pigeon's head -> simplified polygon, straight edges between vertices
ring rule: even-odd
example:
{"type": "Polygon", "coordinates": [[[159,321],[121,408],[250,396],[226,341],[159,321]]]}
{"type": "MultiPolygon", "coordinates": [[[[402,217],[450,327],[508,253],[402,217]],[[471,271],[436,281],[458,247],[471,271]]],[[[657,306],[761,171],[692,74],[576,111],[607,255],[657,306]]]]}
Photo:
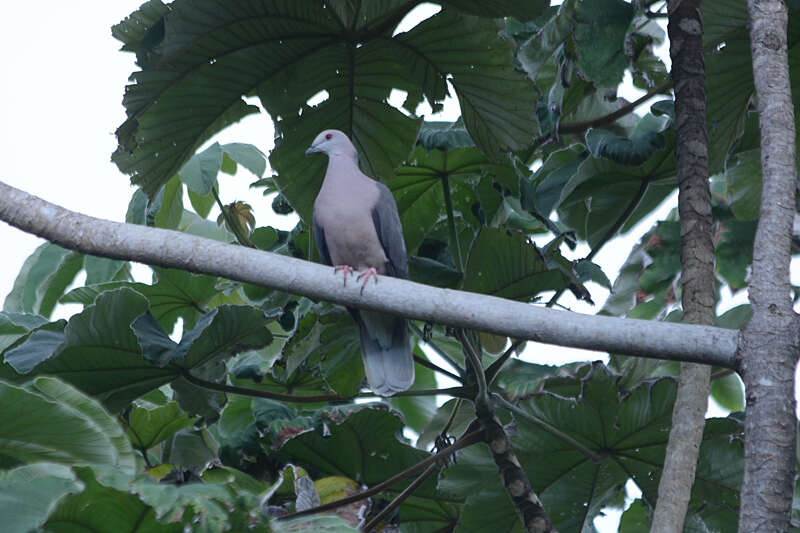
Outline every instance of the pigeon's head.
{"type": "Polygon", "coordinates": [[[305,154],[308,155],[315,152],[320,152],[324,153],[330,157],[335,156],[348,156],[356,160],[356,150],[352,143],[345,133],[341,131],[333,129],[323,131],[315,138],[310,147],[306,150],[305,154]]]}

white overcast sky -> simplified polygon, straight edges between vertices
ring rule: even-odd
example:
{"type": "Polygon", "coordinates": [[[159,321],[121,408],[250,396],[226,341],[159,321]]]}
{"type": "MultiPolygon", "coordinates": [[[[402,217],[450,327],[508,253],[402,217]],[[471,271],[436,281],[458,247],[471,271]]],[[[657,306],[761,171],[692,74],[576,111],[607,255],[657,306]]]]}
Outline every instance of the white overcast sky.
{"type": "MultiPolygon", "coordinates": [[[[129,199],[134,190],[109,158],[116,146],[114,131],[126,117],[121,102],[126,78],[135,68],[133,54],[119,52],[120,43],[111,37],[110,27],[138,8],[143,0],[51,2],[4,2],[0,12],[0,180],[72,210],[102,218],[123,221],[129,199]]],[[[6,298],[23,261],[43,241],[0,222],[0,238],[5,257],[0,262],[0,301],[6,298]]],[[[253,178],[244,171],[234,177],[224,176],[221,183],[223,201],[244,200],[254,207],[259,225],[276,225],[286,228],[293,226],[291,219],[272,216],[268,201],[257,191],[246,188],[253,178]]],[[[627,236],[610,242],[595,259],[612,279],[632,246],[654,221],[664,217],[675,201],[674,195],[668,203],[627,236]]],[[[244,142],[254,144],[267,154],[272,145],[273,131],[268,115],[250,116],[220,136],[220,142],[244,142]]],[[[601,354],[542,346],[529,351],[540,362],[554,363],[602,358],[601,354]]],[[[433,6],[422,6],[406,22],[409,27],[419,18],[436,10],[433,6]]],[[[592,284],[590,289],[599,309],[608,293],[592,284]]],[[[561,301],[583,312],[595,312],[591,307],[576,305],[565,296],[561,301]]],[[[447,107],[445,118],[451,120],[458,115],[457,106],[451,102],[447,107]]],[[[141,281],[148,281],[146,268],[134,270],[141,281]]],[[[61,310],[58,316],[68,316],[80,308],[61,310]]],[[[634,99],[638,93],[628,92],[624,95],[634,99]]],[[[586,254],[584,249],[577,251],[575,258],[586,254]]],[[[726,298],[725,308],[735,303],[726,298]]],[[[741,304],[743,294],[734,300],[741,304]]]]}

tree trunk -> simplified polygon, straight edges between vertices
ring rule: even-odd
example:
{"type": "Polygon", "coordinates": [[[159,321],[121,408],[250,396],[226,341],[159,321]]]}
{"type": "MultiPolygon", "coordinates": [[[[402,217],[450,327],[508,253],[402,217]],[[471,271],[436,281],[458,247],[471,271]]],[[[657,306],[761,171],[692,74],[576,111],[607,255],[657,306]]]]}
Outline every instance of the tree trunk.
{"type": "Polygon", "coordinates": [[[741,374],[746,387],[745,450],[745,469],[741,498],[739,529],[741,533],[788,531],[792,504],[797,428],[794,394],[794,376],[797,354],[797,321],[792,309],[789,275],[792,228],[795,211],[795,126],[788,65],[787,42],[787,9],[783,2],[776,0],[748,0],[751,48],[761,136],[761,159],[763,182],[760,217],[754,244],[753,270],[748,293],[753,309],[753,318],[743,330],[740,346],[741,374]]]}
{"type": "MultiPolygon", "coordinates": [[[[699,0],[670,0],[668,4],[670,49],[672,61],[672,75],[675,94],[677,175],[679,187],[679,210],[681,231],[682,301],[684,323],[712,325],[714,318],[714,246],[712,238],[711,196],[708,181],[705,74],[702,43],[702,24],[699,0]]],[[[676,401],[673,409],[672,424],[651,532],[665,533],[682,531],[695,477],[696,466],[705,423],[711,366],[682,362],[676,401]]]]}

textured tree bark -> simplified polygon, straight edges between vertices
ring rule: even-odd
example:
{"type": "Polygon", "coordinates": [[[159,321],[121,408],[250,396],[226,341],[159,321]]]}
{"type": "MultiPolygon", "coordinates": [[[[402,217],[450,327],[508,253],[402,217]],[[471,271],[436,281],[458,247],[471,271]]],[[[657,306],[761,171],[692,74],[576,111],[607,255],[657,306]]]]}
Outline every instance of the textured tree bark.
{"type": "Polygon", "coordinates": [[[752,59],[761,135],[761,159],[763,182],[760,217],[754,244],[753,268],[749,288],[749,295],[754,314],[749,324],[742,330],[740,346],[741,372],[746,388],[745,445],[745,469],[741,498],[739,529],[741,533],[789,531],[792,501],[797,427],[794,393],[794,374],[798,353],[797,320],[792,308],[789,277],[791,236],[795,209],[795,121],[792,102],[787,49],[787,8],[781,0],[748,0],[752,59]]]}
{"type": "MultiPolygon", "coordinates": [[[[711,196],[708,181],[705,74],[702,44],[702,24],[699,0],[670,0],[668,4],[669,20],[668,28],[675,102],[677,175],[679,187],[679,210],[681,230],[682,302],[684,323],[711,325],[714,320],[714,246],[712,236],[711,196]]],[[[673,408],[672,423],[651,531],[655,533],[678,533],[682,531],[695,477],[696,466],[705,423],[711,366],[682,362],[676,401],[673,408]]]]}
{"type": "Polygon", "coordinates": [[[219,276],[362,309],[380,311],[455,327],[478,330],[519,339],[644,357],[697,362],[735,368],[738,332],[721,328],[590,315],[550,309],[487,295],[439,288],[385,276],[361,295],[358,284],[342,285],[340,277],[334,277],[332,268],[287,256],[219,242],[178,232],[99,219],[70,211],[0,182],[0,220],[69,249],[88,254],[219,276]]]}

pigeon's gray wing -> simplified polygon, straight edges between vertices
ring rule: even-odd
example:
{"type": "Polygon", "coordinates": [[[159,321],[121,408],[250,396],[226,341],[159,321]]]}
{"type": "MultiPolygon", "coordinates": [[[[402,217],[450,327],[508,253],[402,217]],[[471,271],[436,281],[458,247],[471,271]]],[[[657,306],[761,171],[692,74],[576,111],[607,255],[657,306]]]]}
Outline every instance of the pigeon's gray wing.
{"type": "Polygon", "coordinates": [[[376,204],[372,209],[372,217],[378,237],[388,259],[387,268],[387,274],[394,277],[408,279],[408,269],[406,249],[402,230],[402,226],[395,200],[390,190],[383,183],[375,182],[379,191],[379,196],[376,204]]]}
{"type": "Polygon", "coordinates": [[[324,229],[318,224],[315,217],[313,220],[314,236],[318,252],[323,263],[332,267],[332,262],[325,237],[324,229]]]}

